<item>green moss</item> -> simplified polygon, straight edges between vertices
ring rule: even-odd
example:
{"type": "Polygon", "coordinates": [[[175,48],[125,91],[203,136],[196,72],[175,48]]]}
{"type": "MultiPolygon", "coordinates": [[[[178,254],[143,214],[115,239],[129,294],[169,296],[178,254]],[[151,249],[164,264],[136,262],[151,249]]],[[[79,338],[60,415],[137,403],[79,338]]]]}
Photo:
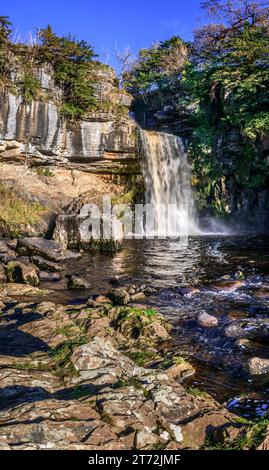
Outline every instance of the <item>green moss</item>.
{"type": "Polygon", "coordinates": [[[86,343],[87,343],[88,339],[88,338],[84,336],[80,336],[75,339],[71,339],[64,342],[54,348],[51,349],[49,353],[50,355],[53,359],[57,367],[64,367],[68,362],[76,347],[77,347],[86,343]]]}
{"type": "Polygon", "coordinates": [[[156,353],[154,353],[151,351],[143,350],[145,351],[140,350],[138,351],[126,351],[125,354],[138,365],[138,366],[143,367],[150,361],[154,359],[156,359],[156,353]]]}

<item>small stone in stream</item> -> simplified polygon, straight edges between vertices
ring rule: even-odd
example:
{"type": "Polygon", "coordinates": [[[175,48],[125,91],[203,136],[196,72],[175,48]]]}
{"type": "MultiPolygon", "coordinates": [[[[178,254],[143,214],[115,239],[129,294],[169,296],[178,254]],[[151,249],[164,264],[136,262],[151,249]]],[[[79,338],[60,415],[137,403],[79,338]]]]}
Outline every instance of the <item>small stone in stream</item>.
{"type": "Polygon", "coordinates": [[[120,306],[127,305],[130,301],[130,297],[128,293],[125,289],[121,288],[114,288],[116,289],[112,289],[107,295],[107,297],[111,300],[114,305],[118,305],[120,306]]]}
{"type": "Polygon", "coordinates": [[[39,277],[41,281],[52,282],[57,282],[61,280],[61,277],[59,273],[55,273],[43,271],[40,271],[39,273],[39,277]]]}
{"type": "Polygon", "coordinates": [[[59,265],[51,261],[46,260],[43,258],[39,256],[33,256],[32,258],[32,262],[39,268],[44,271],[56,272],[60,272],[62,269],[59,265]]]}
{"type": "Polygon", "coordinates": [[[254,378],[256,377],[260,377],[265,376],[269,378],[269,359],[265,359],[257,357],[252,357],[254,358],[249,359],[246,365],[246,369],[250,376],[254,378]]]}
{"type": "Polygon", "coordinates": [[[16,261],[12,261],[7,264],[6,270],[7,278],[9,282],[21,283],[30,285],[36,287],[39,285],[39,278],[37,273],[35,269],[32,265],[26,265],[16,261]]]}
{"type": "Polygon", "coordinates": [[[139,292],[135,293],[131,295],[130,294],[130,299],[132,302],[141,301],[139,300],[144,300],[146,297],[144,293],[145,292],[139,292]]]}
{"type": "Polygon", "coordinates": [[[232,323],[225,328],[223,333],[225,337],[237,339],[242,339],[246,338],[247,334],[240,325],[233,323],[232,323]]]}
{"type": "Polygon", "coordinates": [[[89,285],[86,280],[79,276],[75,275],[71,275],[68,282],[68,288],[71,289],[89,289],[90,286],[89,285]]]}
{"type": "Polygon", "coordinates": [[[207,328],[214,327],[218,326],[218,319],[215,317],[206,313],[207,312],[200,312],[198,316],[198,322],[199,326],[207,328]]]}

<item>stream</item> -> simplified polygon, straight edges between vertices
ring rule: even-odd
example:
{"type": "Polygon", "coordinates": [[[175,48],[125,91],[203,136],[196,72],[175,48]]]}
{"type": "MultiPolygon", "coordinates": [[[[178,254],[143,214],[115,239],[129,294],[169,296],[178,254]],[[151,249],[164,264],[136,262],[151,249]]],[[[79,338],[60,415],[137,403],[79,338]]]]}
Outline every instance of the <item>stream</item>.
{"type": "MultiPolygon", "coordinates": [[[[49,300],[61,303],[79,303],[91,295],[102,294],[111,289],[110,279],[116,275],[120,277],[121,284],[144,284],[160,288],[159,292],[152,295],[142,302],[154,307],[166,316],[175,329],[175,337],[171,353],[176,356],[186,356],[195,366],[197,373],[186,381],[187,385],[207,391],[219,401],[227,404],[235,412],[245,417],[250,418],[267,414],[269,409],[268,392],[268,384],[251,381],[244,371],[244,365],[248,358],[255,356],[269,358],[269,345],[266,341],[262,343],[253,342],[250,349],[236,346],[234,338],[224,337],[223,332],[225,326],[237,320],[269,319],[269,237],[241,236],[213,236],[191,237],[185,245],[176,240],[129,240],[124,242],[123,250],[114,256],[84,254],[80,260],[65,263],[66,272],[82,275],[91,285],[89,291],[71,291],[66,288],[66,278],[53,284],[54,293],[50,295],[49,300]],[[216,328],[201,328],[197,323],[197,316],[202,310],[218,318],[220,325],[216,328]],[[228,282],[222,281],[223,288],[219,288],[219,281],[222,277],[233,276],[237,272],[243,273],[244,279],[230,288],[228,282]],[[185,294],[184,286],[198,287],[198,291],[185,294]]],[[[40,287],[51,289],[52,284],[43,282],[40,287]]]]}

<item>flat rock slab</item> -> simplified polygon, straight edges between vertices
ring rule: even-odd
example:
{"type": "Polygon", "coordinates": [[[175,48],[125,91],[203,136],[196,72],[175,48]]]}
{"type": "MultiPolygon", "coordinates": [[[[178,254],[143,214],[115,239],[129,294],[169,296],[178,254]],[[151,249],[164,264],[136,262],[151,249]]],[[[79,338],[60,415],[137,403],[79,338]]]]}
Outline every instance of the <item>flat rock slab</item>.
{"type": "Polygon", "coordinates": [[[81,254],[69,250],[65,250],[63,244],[59,242],[52,240],[47,240],[43,238],[34,237],[32,238],[23,238],[19,240],[19,249],[23,248],[27,253],[36,255],[40,255],[49,260],[55,262],[64,261],[70,259],[77,259],[81,258],[81,254]]]}
{"type": "Polygon", "coordinates": [[[39,288],[24,284],[11,283],[9,284],[4,284],[0,285],[0,296],[15,297],[20,296],[24,297],[31,296],[44,296],[50,294],[51,292],[50,290],[40,289],[39,288]]]}

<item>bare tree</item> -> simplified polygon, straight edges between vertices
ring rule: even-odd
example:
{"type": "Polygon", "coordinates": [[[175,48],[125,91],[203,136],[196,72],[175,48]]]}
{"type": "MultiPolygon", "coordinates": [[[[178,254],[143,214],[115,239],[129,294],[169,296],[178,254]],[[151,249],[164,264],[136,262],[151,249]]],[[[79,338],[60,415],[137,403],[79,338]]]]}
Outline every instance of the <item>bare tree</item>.
{"type": "Polygon", "coordinates": [[[125,47],[125,49],[121,51],[119,50],[117,46],[115,48],[115,55],[117,59],[119,65],[119,69],[118,76],[120,88],[124,87],[123,86],[124,80],[124,75],[133,64],[134,63],[134,59],[133,54],[130,47],[129,46],[125,47]]]}

